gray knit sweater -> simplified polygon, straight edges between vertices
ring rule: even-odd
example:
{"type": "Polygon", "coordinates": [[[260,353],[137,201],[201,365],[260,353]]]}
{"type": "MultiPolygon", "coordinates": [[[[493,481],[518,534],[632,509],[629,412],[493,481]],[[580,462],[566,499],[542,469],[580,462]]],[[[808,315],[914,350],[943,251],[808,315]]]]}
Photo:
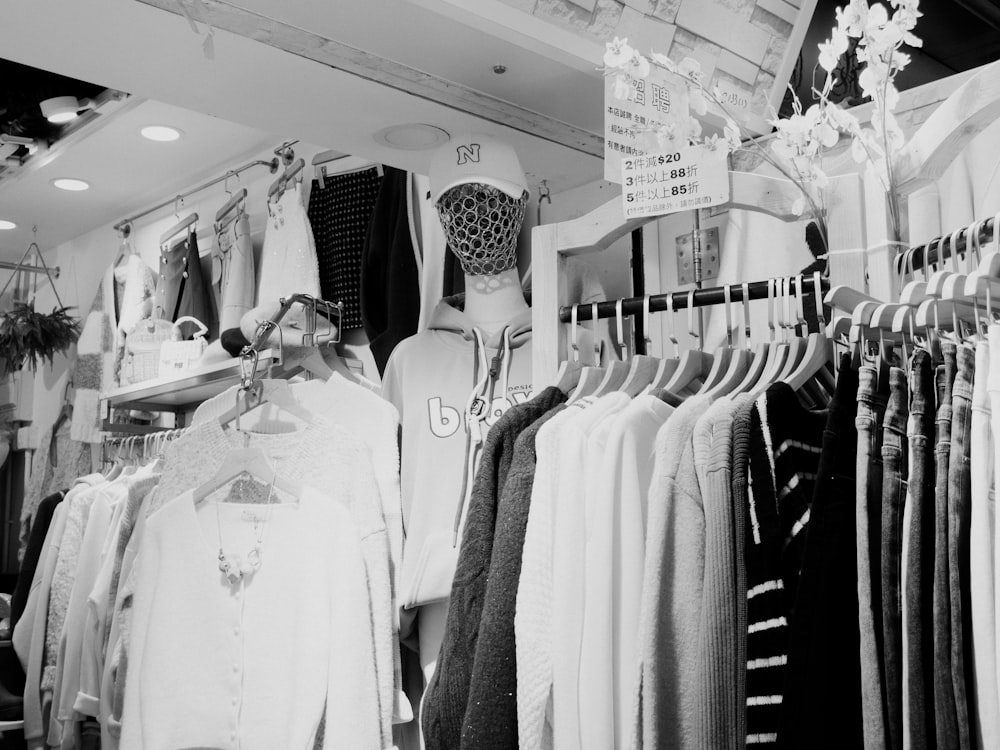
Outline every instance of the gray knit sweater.
{"type": "MultiPolygon", "coordinates": [[[[550,386],[529,401],[507,411],[491,428],[486,439],[470,502],[450,601],[445,634],[435,672],[424,698],[421,723],[427,750],[454,750],[459,747],[480,748],[494,746],[487,737],[493,729],[511,738],[514,746],[518,743],[516,721],[506,727],[492,717],[473,712],[475,724],[467,741],[463,733],[474,673],[480,693],[485,687],[481,681],[493,678],[474,668],[477,657],[492,663],[498,655],[494,648],[506,652],[512,685],[516,685],[512,602],[516,596],[516,585],[519,575],[520,555],[506,549],[506,563],[494,570],[491,565],[499,519],[501,497],[510,481],[517,481],[517,494],[521,495],[524,473],[522,465],[512,473],[517,438],[526,428],[553,408],[566,400],[565,394],[550,386]],[[482,621],[493,629],[497,613],[493,608],[502,600],[510,607],[509,642],[485,645],[480,638],[482,621]],[[491,579],[494,574],[514,587],[511,591],[500,591],[491,579]],[[484,613],[484,604],[491,593],[491,609],[484,613]],[[516,560],[518,571],[510,569],[516,560]]],[[[516,687],[511,687],[507,709],[516,717],[516,687]]],[[[523,545],[523,528],[519,536],[523,545]]],[[[522,525],[526,524],[526,509],[522,525]]]]}

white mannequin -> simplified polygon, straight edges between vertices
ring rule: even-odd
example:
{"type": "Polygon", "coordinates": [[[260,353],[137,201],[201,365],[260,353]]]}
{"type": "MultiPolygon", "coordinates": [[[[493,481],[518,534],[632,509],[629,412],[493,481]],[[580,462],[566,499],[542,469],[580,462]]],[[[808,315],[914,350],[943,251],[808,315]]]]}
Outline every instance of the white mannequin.
{"type": "Polygon", "coordinates": [[[484,331],[487,335],[492,336],[500,332],[506,323],[516,316],[530,309],[523,294],[517,269],[512,268],[495,275],[474,276],[469,274],[465,274],[465,313],[473,321],[474,325],[484,331]]]}

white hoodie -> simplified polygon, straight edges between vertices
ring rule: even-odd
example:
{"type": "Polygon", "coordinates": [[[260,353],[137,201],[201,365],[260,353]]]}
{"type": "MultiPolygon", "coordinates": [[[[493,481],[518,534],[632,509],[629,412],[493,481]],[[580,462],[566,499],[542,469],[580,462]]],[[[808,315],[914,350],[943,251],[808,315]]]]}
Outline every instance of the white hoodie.
{"type": "Polygon", "coordinates": [[[442,300],[433,313],[428,329],[401,341],[389,359],[383,379],[383,395],[398,409],[401,425],[401,480],[403,519],[405,538],[398,592],[400,606],[410,608],[448,599],[458,557],[461,534],[480,449],[488,430],[507,409],[531,398],[530,310],[510,320],[501,333],[491,338],[475,327],[462,310],[462,296],[442,300]]]}

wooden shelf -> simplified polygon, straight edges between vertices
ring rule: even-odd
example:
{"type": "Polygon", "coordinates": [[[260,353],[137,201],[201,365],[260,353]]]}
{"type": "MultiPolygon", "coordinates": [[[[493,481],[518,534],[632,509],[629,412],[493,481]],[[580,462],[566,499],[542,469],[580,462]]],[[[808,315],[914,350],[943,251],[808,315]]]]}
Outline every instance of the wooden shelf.
{"type": "MultiPolygon", "coordinates": [[[[202,402],[223,392],[232,386],[240,383],[241,373],[240,359],[233,358],[222,362],[185,371],[181,376],[158,378],[118,388],[101,394],[101,398],[114,408],[129,408],[147,411],[177,411],[202,402]]],[[[258,366],[258,373],[270,366],[275,360],[275,352],[269,348],[261,353],[258,366]]]]}

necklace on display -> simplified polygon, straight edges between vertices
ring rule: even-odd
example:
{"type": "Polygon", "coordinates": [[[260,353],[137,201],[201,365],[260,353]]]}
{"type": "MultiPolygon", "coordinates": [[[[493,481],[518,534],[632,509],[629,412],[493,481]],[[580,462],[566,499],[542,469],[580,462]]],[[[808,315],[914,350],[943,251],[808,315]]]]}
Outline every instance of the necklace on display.
{"type": "Polygon", "coordinates": [[[228,580],[231,585],[235,585],[245,578],[249,579],[260,567],[262,562],[262,551],[264,530],[270,518],[275,476],[273,476],[268,490],[266,502],[269,511],[265,520],[254,519],[254,526],[257,533],[255,542],[246,555],[245,561],[239,554],[225,552],[222,537],[222,529],[221,514],[219,510],[219,503],[216,503],[219,543],[219,569],[228,580]]]}

